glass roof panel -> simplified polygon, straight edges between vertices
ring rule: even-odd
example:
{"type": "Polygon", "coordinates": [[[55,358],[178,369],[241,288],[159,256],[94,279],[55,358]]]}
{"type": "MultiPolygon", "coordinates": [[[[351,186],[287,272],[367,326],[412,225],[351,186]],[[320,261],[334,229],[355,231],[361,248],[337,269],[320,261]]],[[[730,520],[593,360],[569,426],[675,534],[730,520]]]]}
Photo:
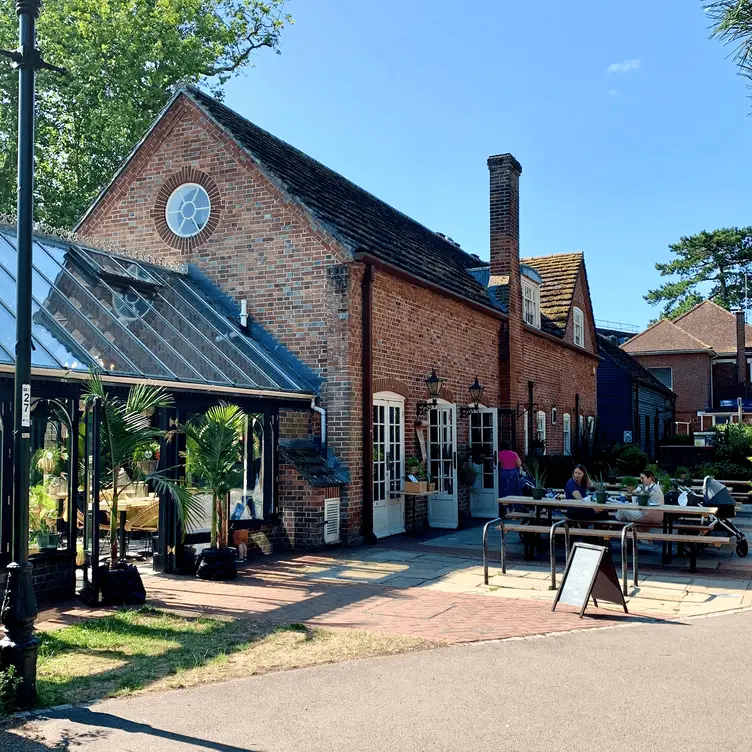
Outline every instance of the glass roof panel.
{"type": "MultiPolygon", "coordinates": [[[[270,340],[271,349],[252,339],[229,320],[236,315],[211,285],[176,271],[72,244],[62,240],[37,237],[33,247],[32,293],[33,364],[41,368],[82,370],[95,367],[116,375],[154,378],[171,381],[311,394],[310,375],[302,366],[298,374],[293,358],[289,364],[272,354],[280,347],[270,340]]],[[[15,349],[16,267],[15,232],[10,228],[0,226],[0,363],[12,363],[15,349]]]]}

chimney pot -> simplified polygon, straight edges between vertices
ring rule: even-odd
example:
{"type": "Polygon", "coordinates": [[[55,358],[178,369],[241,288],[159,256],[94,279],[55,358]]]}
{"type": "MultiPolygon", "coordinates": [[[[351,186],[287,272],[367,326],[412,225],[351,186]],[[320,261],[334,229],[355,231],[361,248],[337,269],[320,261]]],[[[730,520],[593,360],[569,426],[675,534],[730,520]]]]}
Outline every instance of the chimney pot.
{"type": "Polygon", "coordinates": [[[741,309],[734,310],[736,321],[737,374],[740,396],[746,399],[747,393],[748,371],[746,353],[746,332],[745,311],[741,309]]]}

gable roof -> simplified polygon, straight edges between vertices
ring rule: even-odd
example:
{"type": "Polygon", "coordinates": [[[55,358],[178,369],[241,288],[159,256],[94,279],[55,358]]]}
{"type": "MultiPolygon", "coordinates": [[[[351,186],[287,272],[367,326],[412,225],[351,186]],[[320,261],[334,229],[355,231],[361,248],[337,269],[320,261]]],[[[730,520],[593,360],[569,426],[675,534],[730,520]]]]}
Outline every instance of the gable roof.
{"type": "Polygon", "coordinates": [[[634,358],[622,349],[608,337],[598,332],[597,336],[599,351],[602,357],[610,359],[616,367],[628,374],[631,378],[639,381],[649,387],[672,397],[675,393],[656,378],[634,358]]]}
{"type": "MultiPolygon", "coordinates": [[[[711,300],[705,300],[692,308],[687,312],[673,321],[676,325],[709,345],[717,353],[735,353],[737,348],[736,331],[736,315],[711,300]]],[[[746,324],[745,347],[752,347],[752,326],[746,324]]]]}
{"type": "Polygon", "coordinates": [[[491,307],[496,307],[488,292],[467,270],[478,265],[479,260],[440,235],[402,213],[311,157],[252,123],[220,102],[193,86],[184,86],[181,91],[232,137],[248,153],[261,169],[278,181],[286,192],[305,207],[328,231],[354,253],[366,253],[475,302],[491,307]]]}
{"type": "Polygon", "coordinates": [[[683,352],[706,352],[713,355],[713,348],[689,333],[668,319],[662,319],[636,335],[622,345],[623,350],[631,354],[674,351],[683,352]]]}
{"type": "Polygon", "coordinates": [[[576,253],[558,254],[541,257],[521,259],[521,263],[530,266],[540,274],[542,281],[540,292],[541,326],[543,330],[560,337],[564,336],[578,278],[585,256],[581,251],[576,253]]]}

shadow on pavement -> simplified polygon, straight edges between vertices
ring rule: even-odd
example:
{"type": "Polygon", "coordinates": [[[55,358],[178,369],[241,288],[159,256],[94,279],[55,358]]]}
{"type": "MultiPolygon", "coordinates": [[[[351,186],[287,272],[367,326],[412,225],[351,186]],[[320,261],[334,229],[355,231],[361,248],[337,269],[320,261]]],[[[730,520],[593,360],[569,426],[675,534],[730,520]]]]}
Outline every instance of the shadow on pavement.
{"type": "Polygon", "coordinates": [[[64,731],[59,738],[47,743],[40,736],[38,732],[30,731],[28,736],[21,736],[16,733],[0,730],[0,749],[4,752],[62,752],[75,749],[89,742],[108,737],[107,729],[134,734],[142,734],[192,746],[202,750],[212,750],[218,752],[261,752],[249,747],[238,747],[208,740],[200,739],[156,728],[148,724],[135,722],[107,713],[91,710],[87,708],[74,708],[64,712],[54,713],[38,718],[38,723],[47,720],[65,720],[87,727],[77,732],[64,731]]]}

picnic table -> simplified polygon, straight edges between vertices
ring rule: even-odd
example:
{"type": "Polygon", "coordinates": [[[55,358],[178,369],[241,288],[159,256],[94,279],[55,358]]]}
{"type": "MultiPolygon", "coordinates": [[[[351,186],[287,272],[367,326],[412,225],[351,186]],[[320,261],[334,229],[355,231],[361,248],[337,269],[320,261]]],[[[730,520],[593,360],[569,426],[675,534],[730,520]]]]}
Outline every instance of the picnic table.
{"type": "MultiPolygon", "coordinates": [[[[666,564],[672,562],[672,542],[681,543],[684,537],[691,546],[691,570],[696,568],[697,539],[711,531],[715,523],[714,517],[719,507],[667,505],[668,504],[642,506],[629,502],[609,501],[605,503],[592,502],[585,500],[546,498],[538,500],[524,496],[511,496],[498,499],[500,518],[504,518],[505,506],[521,505],[533,508],[535,512],[535,518],[531,522],[531,535],[536,539],[540,538],[541,517],[543,512],[547,512],[547,525],[552,528],[554,509],[588,509],[615,513],[621,510],[656,511],[663,512],[662,533],[642,536],[659,540],[662,545],[662,562],[666,564]],[[675,522],[683,518],[693,518],[694,523],[684,526],[689,530],[693,530],[698,534],[682,536],[673,535],[675,522]],[[705,524],[702,519],[707,517],[712,519],[705,524]]],[[[525,540],[525,557],[529,558],[534,551],[535,543],[531,545],[525,540]]],[[[616,525],[620,523],[613,519],[592,521],[596,523],[616,525]]],[[[589,520],[572,522],[587,525],[589,520]]],[[[635,521],[634,525],[640,528],[640,521],[635,521]]],[[[614,537],[604,533],[603,537],[614,537]]],[[[648,524],[644,527],[656,527],[648,524]]]]}

